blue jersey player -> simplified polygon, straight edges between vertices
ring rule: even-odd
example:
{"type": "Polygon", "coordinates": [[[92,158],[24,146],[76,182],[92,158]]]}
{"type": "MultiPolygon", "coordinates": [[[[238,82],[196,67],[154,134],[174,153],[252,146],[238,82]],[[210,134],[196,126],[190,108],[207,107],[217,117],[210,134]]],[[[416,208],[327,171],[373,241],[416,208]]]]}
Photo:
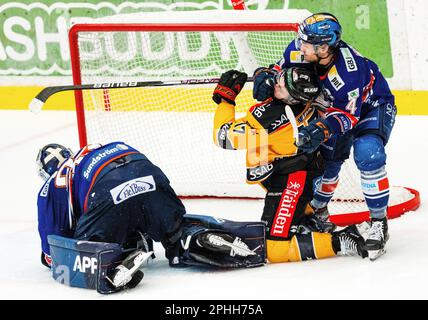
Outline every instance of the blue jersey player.
{"type": "Polygon", "coordinates": [[[135,286],[142,278],[142,272],[138,270],[140,265],[152,255],[152,241],[162,242],[171,267],[194,265],[212,265],[222,267],[243,267],[263,265],[265,261],[264,252],[264,225],[260,222],[236,222],[199,215],[187,215],[184,206],[171,187],[166,175],[144,155],[123,142],[115,142],[104,145],[96,144],[85,146],[76,155],[69,149],[57,144],[48,144],[40,150],[37,159],[39,174],[45,181],[38,195],[38,226],[42,250],[42,264],[52,268],[54,278],[58,279],[65,265],[70,275],[67,280],[69,285],[96,289],[103,294],[135,286]]]}
{"type": "Polygon", "coordinates": [[[385,168],[386,160],[385,146],[388,141],[394,124],[397,111],[394,98],[386,81],[375,62],[365,57],[341,39],[342,30],[337,18],[330,13],[316,13],[305,19],[299,26],[297,38],[286,48],[282,59],[269,69],[257,69],[253,95],[258,100],[262,100],[272,95],[272,72],[293,66],[313,68],[317,71],[323,87],[324,100],[330,101],[325,111],[325,117],[314,121],[300,130],[298,144],[300,149],[311,153],[319,147],[327,162],[323,177],[311,203],[319,215],[328,219],[327,205],[332,197],[338,182],[339,172],[343,163],[349,156],[351,147],[353,147],[354,159],[361,176],[361,185],[371,217],[371,226],[365,246],[372,261],[385,252],[385,244],[389,237],[387,223],[387,207],[389,196],[389,184],[385,168]]]}

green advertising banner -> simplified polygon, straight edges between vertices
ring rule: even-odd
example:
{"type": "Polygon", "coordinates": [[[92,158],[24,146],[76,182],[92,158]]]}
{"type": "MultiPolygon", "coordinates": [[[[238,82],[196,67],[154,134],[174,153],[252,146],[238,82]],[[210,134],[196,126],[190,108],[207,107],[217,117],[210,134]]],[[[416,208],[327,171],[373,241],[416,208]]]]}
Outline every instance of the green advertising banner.
{"type": "Polygon", "coordinates": [[[393,68],[389,33],[388,16],[386,0],[368,0],[364,1],[358,0],[295,0],[289,0],[289,9],[306,9],[312,12],[329,12],[334,14],[339,20],[342,26],[343,32],[343,40],[350,44],[365,56],[375,61],[379,66],[385,76],[388,77],[393,77],[393,68]]]}
{"type": "MultiPolygon", "coordinates": [[[[51,1],[34,2],[26,0],[21,2],[0,1],[0,76],[18,75],[31,76],[67,76],[71,74],[67,33],[72,21],[76,18],[93,18],[104,17],[117,14],[149,11],[186,10],[209,10],[232,9],[227,0],[214,1],[194,0],[166,0],[126,1],[112,0],[103,2],[93,1],[65,1],[61,2],[51,1]]],[[[386,0],[367,0],[362,4],[356,0],[341,1],[337,0],[288,0],[261,0],[257,1],[247,1],[250,10],[278,9],[306,9],[312,12],[328,11],[336,15],[339,19],[344,29],[343,38],[356,48],[363,54],[377,62],[385,75],[389,77],[393,77],[393,71],[389,35],[386,0]]]]}

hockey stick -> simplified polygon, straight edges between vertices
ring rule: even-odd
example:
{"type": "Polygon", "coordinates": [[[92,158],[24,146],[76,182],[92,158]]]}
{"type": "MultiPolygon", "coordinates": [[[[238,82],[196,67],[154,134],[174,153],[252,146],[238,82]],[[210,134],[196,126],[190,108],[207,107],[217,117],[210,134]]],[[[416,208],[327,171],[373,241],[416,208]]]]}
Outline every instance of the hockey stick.
{"type": "MultiPolygon", "coordinates": [[[[120,88],[122,89],[126,88],[145,87],[153,87],[185,85],[218,83],[220,78],[213,78],[211,79],[195,79],[176,81],[150,81],[144,82],[132,81],[116,82],[108,83],[108,82],[96,84],[78,85],[57,86],[47,87],[42,90],[35,98],[33,98],[29,105],[29,110],[35,114],[39,113],[49,97],[59,92],[75,90],[114,89],[120,88]]],[[[231,2],[234,10],[246,10],[245,0],[232,0],[231,2]]],[[[251,83],[254,79],[250,77],[246,80],[251,83]]]]}
{"type": "Polygon", "coordinates": [[[294,136],[296,146],[299,146],[298,129],[297,122],[295,117],[294,114],[288,104],[285,107],[285,112],[288,119],[293,129],[293,138],[294,136]]]}
{"type": "MultiPolygon", "coordinates": [[[[160,87],[169,86],[190,85],[205,84],[218,83],[220,79],[218,78],[213,78],[209,79],[193,79],[174,81],[147,81],[143,82],[133,81],[113,82],[109,83],[109,82],[93,84],[77,85],[55,86],[43,88],[30,103],[29,106],[30,111],[36,114],[40,112],[44,104],[51,96],[59,92],[74,90],[88,90],[111,89],[119,89],[143,87],[160,87]]],[[[246,82],[252,82],[254,78],[249,77],[246,82]]]]}

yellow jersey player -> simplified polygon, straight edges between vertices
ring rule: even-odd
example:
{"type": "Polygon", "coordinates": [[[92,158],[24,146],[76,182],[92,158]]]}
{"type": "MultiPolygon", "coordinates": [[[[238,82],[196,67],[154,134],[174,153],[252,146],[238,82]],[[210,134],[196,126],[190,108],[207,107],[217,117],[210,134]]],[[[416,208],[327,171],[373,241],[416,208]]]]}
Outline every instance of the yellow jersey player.
{"type": "Polygon", "coordinates": [[[313,103],[315,99],[319,100],[320,90],[316,74],[312,71],[304,68],[293,67],[277,73],[273,78],[274,96],[249,108],[244,117],[235,120],[235,99],[247,81],[247,75],[234,69],[222,74],[219,82],[213,93],[213,99],[218,105],[214,119],[213,139],[216,145],[229,150],[246,149],[247,183],[258,183],[266,192],[265,203],[261,220],[266,223],[266,239],[267,257],[270,262],[302,261],[339,255],[358,255],[364,259],[368,252],[363,248],[364,240],[355,224],[335,233],[333,223],[318,229],[317,222],[306,223],[314,212],[309,205],[313,195],[314,181],[323,174],[324,162],[318,151],[307,153],[300,151],[295,144],[295,133],[285,110],[287,105],[291,108],[299,128],[318,118],[318,112],[313,103]]]}

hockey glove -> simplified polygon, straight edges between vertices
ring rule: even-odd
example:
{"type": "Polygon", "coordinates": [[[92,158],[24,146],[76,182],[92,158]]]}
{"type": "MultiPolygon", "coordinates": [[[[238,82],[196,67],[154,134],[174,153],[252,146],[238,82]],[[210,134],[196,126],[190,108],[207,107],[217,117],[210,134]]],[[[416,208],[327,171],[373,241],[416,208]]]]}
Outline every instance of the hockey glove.
{"type": "Polygon", "coordinates": [[[304,127],[299,130],[298,139],[296,143],[297,147],[302,151],[307,153],[311,153],[315,151],[319,146],[323,142],[330,138],[331,134],[330,130],[325,123],[321,120],[316,120],[311,122],[308,126],[304,127]]]}
{"type": "Polygon", "coordinates": [[[259,101],[263,101],[274,96],[274,76],[276,72],[268,68],[262,67],[256,69],[253,76],[254,80],[253,93],[253,98],[259,101]]]}
{"type": "Polygon", "coordinates": [[[235,99],[242,89],[246,82],[248,77],[246,73],[241,72],[234,70],[229,70],[221,75],[219,82],[215,89],[212,97],[215,103],[219,104],[222,99],[235,106],[235,99]]]}

